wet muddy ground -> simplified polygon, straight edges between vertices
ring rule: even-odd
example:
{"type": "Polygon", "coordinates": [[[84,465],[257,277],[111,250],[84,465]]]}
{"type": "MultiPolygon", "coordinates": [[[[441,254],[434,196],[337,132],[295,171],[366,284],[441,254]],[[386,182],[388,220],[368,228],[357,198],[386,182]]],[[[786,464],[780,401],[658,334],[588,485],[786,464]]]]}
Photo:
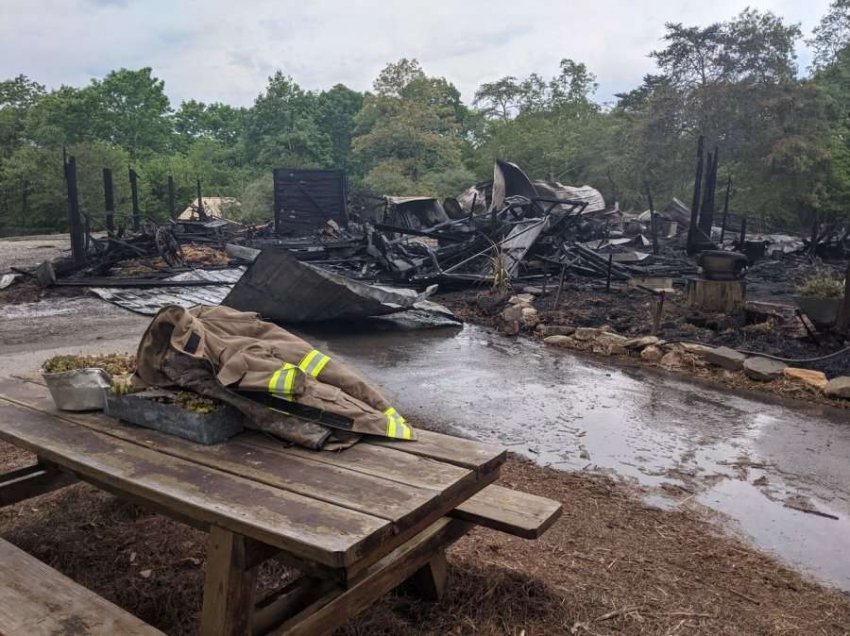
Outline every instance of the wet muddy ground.
{"type": "Polygon", "coordinates": [[[850,560],[835,557],[850,552],[850,418],[846,412],[795,403],[770,403],[708,388],[645,369],[625,369],[591,358],[549,348],[532,341],[508,339],[482,327],[467,326],[462,329],[412,333],[339,333],[314,328],[303,334],[358,368],[393,395],[399,408],[413,420],[426,420],[478,439],[495,441],[543,465],[566,470],[603,471],[627,478],[648,489],[650,500],[658,506],[703,505],[733,520],[733,526],[764,547],[825,580],[850,591],[850,560]],[[811,507],[839,519],[820,516],[786,507],[786,503],[796,507],[811,507]]]}
{"type": "MultiPolygon", "coordinates": [[[[545,347],[529,339],[509,339],[480,326],[412,332],[387,332],[348,325],[305,329],[301,334],[329,353],[352,364],[384,389],[409,419],[449,429],[466,436],[497,442],[544,465],[565,470],[610,473],[643,486],[651,503],[660,507],[705,506],[757,544],[824,581],[850,591],[850,561],[836,556],[850,553],[850,420],[846,414],[810,404],[767,402],[709,388],[645,369],[625,369],[601,360],[545,347]],[[786,503],[798,507],[809,507],[838,518],[824,517],[786,507],[786,503]]],[[[91,298],[46,300],[29,306],[0,305],[0,375],[34,372],[42,360],[58,352],[133,351],[148,320],[91,298]]]]}

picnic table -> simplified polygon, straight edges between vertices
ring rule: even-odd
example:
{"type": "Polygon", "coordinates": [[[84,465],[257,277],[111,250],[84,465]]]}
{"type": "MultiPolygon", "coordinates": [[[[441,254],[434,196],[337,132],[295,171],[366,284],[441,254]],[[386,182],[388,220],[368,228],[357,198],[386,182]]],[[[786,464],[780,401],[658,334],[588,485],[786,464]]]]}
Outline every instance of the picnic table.
{"type": "MultiPolygon", "coordinates": [[[[446,580],[445,549],[477,524],[529,538],[536,538],[560,515],[559,503],[492,485],[507,455],[503,448],[422,430],[416,443],[369,438],[342,452],[313,451],[287,445],[261,433],[245,432],[220,445],[206,446],[123,423],[99,413],[57,412],[45,387],[35,382],[4,380],[0,382],[0,439],[37,454],[37,464],[0,476],[0,507],[82,480],[162,514],[208,532],[203,605],[200,620],[200,634],[316,634],[329,632],[409,578],[424,596],[439,600],[446,580]],[[302,578],[262,598],[255,598],[256,566],[273,557],[299,570],[302,578]]],[[[0,611],[0,633],[53,633],[34,630],[25,608],[39,603],[37,595],[60,585],[61,575],[55,572],[57,578],[24,585],[12,576],[0,574],[0,601],[10,594],[21,600],[8,618],[0,611]]],[[[76,615],[111,616],[111,622],[89,622],[81,633],[110,633],[125,619],[127,633],[159,633],[96,596],[97,609],[83,607],[86,590],[67,579],[65,595],[83,608],[76,615]]],[[[0,559],[33,559],[5,542],[0,543],[0,559]]],[[[48,567],[35,561],[32,570],[48,567]]]]}

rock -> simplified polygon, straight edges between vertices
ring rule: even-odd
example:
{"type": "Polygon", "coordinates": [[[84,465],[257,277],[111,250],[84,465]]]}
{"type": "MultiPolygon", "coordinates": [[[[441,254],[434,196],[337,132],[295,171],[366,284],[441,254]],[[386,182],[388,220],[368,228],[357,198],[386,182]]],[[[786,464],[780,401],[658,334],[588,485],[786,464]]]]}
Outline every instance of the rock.
{"type": "Polygon", "coordinates": [[[726,347],[720,347],[712,349],[708,349],[702,353],[704,359],[710,363],[721,367],[726,370],[735,371],[742,369],[744,361],[746,360],[747,356],[733,349],[726,347]]]}
{"type": "Polygon", "coordinates": [[[569,347],[575,343],[575,340],[571,337],[567,335],[553,335],[544,338],[543,342],[548,345],[553,346],[565,347],[569,347]]]}
{"type": "Polygon", "coordinates": [[[540,321],[537,310],[532,307],[525,307],[521,309],[522,316],[522,320],[526,326],[531,327],[535,327],[540,321]]]}
{"type": "Polygon", "coordinates": [[[759,356],[753,356],[744,361],[743,366],[745,374],[751,379],[759,381],[771,381],[776,379],[781,376],[787,365],[779,361],[759,356]]]}
{"type": "Polygon", "coordinates": [[[645,336],[644,337],[640,337],[628,339],[622,344],[626,349],[641,350],[650,345],[657,345],[662,342],[657,336],[645,336]]]}
{"type": "Polygon", "coordinates": [[[628,355],[629,351],[625,347],[621,345],[612,343],[607,346],[607,354],[614,356],[623,356],[628,355]]]}
{"type": "Polygon", "coordinates": [[[507,302],[512,305],[525,304],[530,305],[536,298],[531,294],[520,294],[511,297],[507,302]]]}
{"type": "Polygon", "coordinates": [[[654,363],[660,361],[664,355],[661,350],[661,349],[653,345],[649,345],[642,350],[640,354],[641,360],[648,362],[654,363]]]}
{"type": "Polygon", "coordinates": [[[598,343],[606,346],[610,346],[614,345],[623,347],[630,338],[611,332],[601,332],[596,335],[595,340],[598,343]]]}
{"type": "Polygon", "coordinates": [[[504,321],[509,322],[518,322],[523,320],[523,314],[522,307],[512,305],[505,308],[501,313],[501,317],[504,321]]]}
{"type": "Polygon", "coordinates": [[[683,342],[679,343],[684,352],[705,356],[704,355],[705,352],[711,349],[711,347],[704,345],[696,343],[689,343],[683,342]]]}
{"type": "Polygon", "coordinates": [[[679,352],[675,351],[669,351],[660,358],[660,364],[665,367],[670,368],[681,368],[683,365],[683,360],[682,356],[679,352]]]}
{"type": "Polygon", "coordinates": [[[543,294],[543,290],[541,287],[529,286],[525,286],[522,290],[524,293],[529,294],[536,296],[543,294]]]}
{"type": "Polygon", "coordinates": [[[825,396],[850,399],[850,377],[846,376],[840,376],[829,381],[824,389],[825,396]]]}
{"type": "Polygon", "coordinates": [[[536,329],[541,336],[545,337],[557,335],[570,336],[576,331],[575,327],[564,325],[550,325],[538,324],[536,329]]]}
{"type": "Polygon", "coordinates": [[[787,378],[797,381],[803,384],[819,390],[823,390],[827,386],[828,382],[826,375],[822,372],[813,370],[796,368],[790,367],[786,367],[783,371],[783,375],[787,378]]]}
{"type": "Polygon", "coordinates": [[[600,330],[596,328],[582,327],[577,327],[573,335],[576,340],[585,341],[589,341],[594,339],[600,332],[600,330]]]}

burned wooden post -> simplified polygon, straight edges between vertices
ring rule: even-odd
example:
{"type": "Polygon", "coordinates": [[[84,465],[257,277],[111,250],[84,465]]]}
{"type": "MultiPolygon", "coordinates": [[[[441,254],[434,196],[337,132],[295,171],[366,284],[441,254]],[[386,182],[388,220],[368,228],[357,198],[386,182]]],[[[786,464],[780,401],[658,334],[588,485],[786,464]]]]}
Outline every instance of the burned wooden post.
{"type": "Polygon", "coordinates": [[[704,136],[700,135],[698,142],[696,172],[694,182],[694,187],[691,210],[690,225],[688,229],[687,242],[687,253],[692,254],[694,250],[701,196],[703,176],[704,158],[704,136]]]}
{"type": "Polygon", "coordinates": [[[653,249],[653,254],[658,256],[659,250],[658,237],[657,216],[654,207],[651,190],[648,182],[645,182],[645,186],[647,195],[650,214],[650,226],[653,249]]]}
{"type": "Polygon", "coordinates": [[[728,178],[724,201],[723,215],[721,229],[720,242],[722,245],[723,241],[724,241],[727,223],[729,207],[729,201],[732,183],[731,174],[728,178]]]}
{"type": "Polygon", "coordinates": [[[168,200],[169,214],[172,219],[175,219],[177,216],[175,201],[175,189],[173,176],[169,175],[168,180],[168,200]]]}
{"type": "Polygon", "coordinates": [[[109,168],[103,167],[102,174],[104,191],[105,211],[105,220],[107,231],[110,236],[115,233],[114,218],[114,197],[112,173],[109,168]]]}
{"type": "Polygon", "coordinates": [[[611,278],[613,261],[613,253],[609,254],[607,267],[606,286],[606,293],[609,293],[610,291],[611,278]]]}
{"type": "Polygon", "coordinates": [[[710,242],[715,206],[715,196],[719,154],[719,150],[715,146],[714,153],[708,153],[707,167],[701,208],[699,217],[698,228],[701,234],[710,242]]]}
{"type": "Polygon", "coordinates": [[[565,280],[565,276],[567,267],[566,263],[562,265],[559,278],[559,283],[556,295],[553,309],[557,309],[559,306],[565,280]]]}
{"type": "Polygon", "coordinates": [[[77,182],[76,161],[72,155],[65,164],[64,171],[67,190],[69,230],[73,262],[76,266],[84,265],[86,261],[84,231],[79,206],[77,182]]]}
{"type": "Polygon", "coordinates": [[[133,230],[138,232],[140,228],[140,212],[138,196],[138,192],[137,173],[131,168],[129,168],[129,177],[131,189],[132,221],[133,230]]]}
{"type": "Polygon", "coordinates": [[[739,242],[739,250],[743,250],[746,239],[746,235],[747,223],[746,217],[743,217],[741,223],[739,242]]]}
{"type": "Polygon", "coordinates": [[[836,327],[838,332],[846,335],[850,326],[850,263],[845,270],[844,292],[842,304],[840,309],[836,327]]]}
{"type": "Polygon", "coordinates": [[[196,181],[197,191],[197,199],[198,205],[197,209],[199,218],[206,221],[207,217],[204,207],[201,188],[201,182],[198,177],[196,181]]]}

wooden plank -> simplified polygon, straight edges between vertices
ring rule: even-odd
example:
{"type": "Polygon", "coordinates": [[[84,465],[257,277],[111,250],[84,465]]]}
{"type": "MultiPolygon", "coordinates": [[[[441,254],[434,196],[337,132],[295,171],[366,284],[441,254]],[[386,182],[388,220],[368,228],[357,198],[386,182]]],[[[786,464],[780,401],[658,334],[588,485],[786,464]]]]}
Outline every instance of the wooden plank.
{"type": "Polygon", "coordinates": [[[114,488],[178,513],[228,529],[289,552],[296,556],[334,567],[347,566],[361,558],[392,535],[392,526],[386,520],[342,508],[173,457],[67,422],[61,422],[54,417],[0,400],[0,438],[30,450],[83,478],[111,484],[114,488]]]}
{"type": "Polygon", "coordinates": [[[441,600],[445,593],[447,585],[447,569],[448,567],[445,550],[441,549],[434,554],[428,562],[411,576],[411,581],[421,597],[430,601],[437,601],[441,600]]]}
{"type": "Polygon", "coordinates": [[[66,634],[82,634],[104,636],[118,634],[136,636],[161,635],[159,631],[7,542],[0,539],[0,632],[5,636],[52,636],[66,634]]]}
{"type": "Polygon", "coordinates": [[[43,463],[39,463],[31,466],[0,475],[0,507],[10,505],[69,485],[76,481],[74,476],[59,470],[55,466],[43,463]]]}
{"type": "Polygon", "coordinates": [[[139,445],[316,499],[392,521],[397,532],[415,524],[431,514],[435,508],[443,508],[429,522],[451,510],[441,504],[444,498],[453,497],[460,492],[471,494],[476,491],[476,475],[469,470],[408,454],[370,446],[360,449],[358,445],[343,452],[319,452],[288,447],[280,441],[258,433],[245,433],[223,444],[208,446],[193,443],[174,436],[124,424],[101,414],[75,414],[55,411],[47,390],[31,384],[13,392],[16,402],[139,445]]]}
{"type": "Polygon", "coordinates": [[[466,522],[443,518],[375,564],[359,582],[345,590],[337,589],[314,603],[270,633],[291,636],[311,636],[328,633],[371,605],[376,600],[403,582],[425,565],[438,553],[465,534],[472,526],[466,522]]]}
{"type": "Polygon", "coordinates": [[[393,448],[408,453],[434,459],[473,470],[477,472],[488,472],[505,462],[507,451],[502,447],[419,429],[416,430],[418,441],[412,442],[370,437],[364,443],[393,448]]]}
{"type": "Polygon", "coordinates": [[[513,490],[496,485],[490,485],[462,503],[449,516],[527,539],[537,539],[562,515],[562,506],[559,502],[546,498],[513,490]]]}
{"type": "Polygon", "coordinates": [[[200,631],[205,636],[246,636],[251,633],[251,624],[254,601],[253,597],[256,579],[256,570],[248,570],[245,566],[246,557],[245,538],[214,525],[209,532],[200,631]]]}
{"type": "Polygon", "coordinates": [[[284,621],[300,612],[306,607],[333,590],[335,586],[334,582],[326,579],[319,579],[311,577],[301,577],[264,598],[255,605],[252,623],[252,632],[257,635],[266,633],[284,621]]]}

